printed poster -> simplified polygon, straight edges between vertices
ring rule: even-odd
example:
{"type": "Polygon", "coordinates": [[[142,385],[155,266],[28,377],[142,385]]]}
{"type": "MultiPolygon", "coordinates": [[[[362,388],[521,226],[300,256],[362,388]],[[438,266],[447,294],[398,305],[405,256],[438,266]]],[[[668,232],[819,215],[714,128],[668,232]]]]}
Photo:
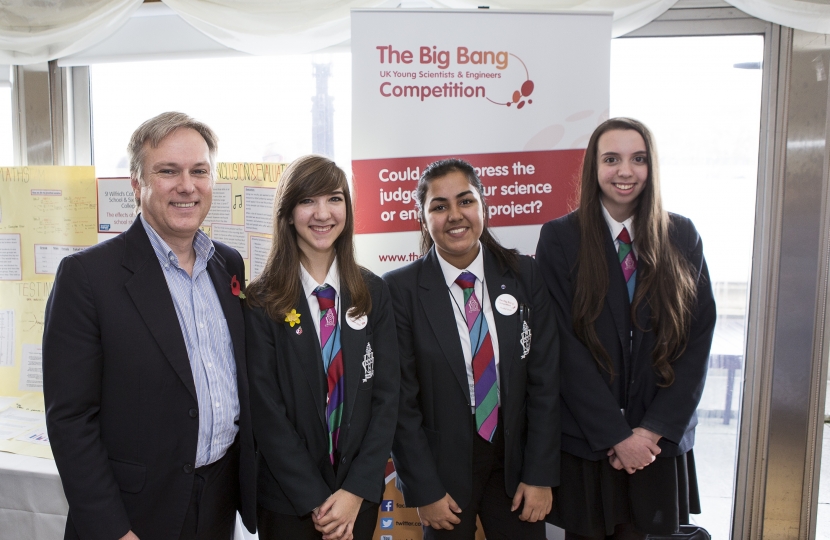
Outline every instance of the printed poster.
{"type": "Polygon", "coordinates": [[[481,10],[356,10],[352,12],[353,112],[353,166],[356,197],[356,243],[361,264],[380,274],[419,258],[419,230],[415,199],[416,182],[427,165],[439,159],[457,156],[473,164],[485,187],[489,222],[498,240],[527,254],[534,254],[540,226],[572,209],[583,152],[592,130],[609,116],[611,13],[512,12],[481,10]]]}
{"type": "Polygon", "coordinates": [[[94,167],[34,167],[0,167],[0,396],[18,397],[31,392],[38,394],[42,391],[42,372],[40,354],[46,301],[51,290],[58,265],[63,258],[96,243],[97,207],[94,167]]]}

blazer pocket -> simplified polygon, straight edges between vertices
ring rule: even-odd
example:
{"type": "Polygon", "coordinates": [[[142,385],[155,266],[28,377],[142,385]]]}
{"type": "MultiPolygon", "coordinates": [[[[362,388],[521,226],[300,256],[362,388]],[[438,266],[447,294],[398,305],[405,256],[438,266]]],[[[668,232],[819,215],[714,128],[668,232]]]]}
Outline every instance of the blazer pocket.
{"type": "Polygon", "coordinates": [[[139,493],[143,488],[145,482],[146,472],[146,467],[142,465],[109,459],[109,461],[116,481],[121,491],[129,493],[139,493]]]}

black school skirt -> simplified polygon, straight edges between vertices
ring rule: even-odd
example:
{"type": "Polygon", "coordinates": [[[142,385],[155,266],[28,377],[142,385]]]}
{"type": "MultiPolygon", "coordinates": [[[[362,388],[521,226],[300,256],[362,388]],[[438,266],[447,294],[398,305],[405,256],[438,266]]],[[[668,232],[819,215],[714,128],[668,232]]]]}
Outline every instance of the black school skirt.
{"type": "Polygon", "coordinates": [[[653,463],[632,475],[612,467],[607,459],[592,461],[575,456],[566,452],[561,453],[560,487],[554,489],[553,507],[547,521],[572,533],[592,537],[600,537],[613,534],[616,524],[632,523],[639,532],[650,534],[670,534],[676,532],[679,524],[689,524],[689,514],[701,513],[693,452],[689,450],[686,454],[676,457],[657,457],[653,463]]]}

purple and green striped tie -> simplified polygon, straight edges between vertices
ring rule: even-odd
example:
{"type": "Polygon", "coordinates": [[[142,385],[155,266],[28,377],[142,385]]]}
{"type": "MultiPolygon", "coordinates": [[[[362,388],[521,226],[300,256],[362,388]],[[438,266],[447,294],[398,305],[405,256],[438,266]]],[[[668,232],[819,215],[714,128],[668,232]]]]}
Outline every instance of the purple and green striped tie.
{"type": "Polygon", "coordinates": [[[619,242],[618,257],[626,282],[630,302],[633,301],[634,290],[636,282],[637,261],[632,250],[632,241],[626,227],[623,227],[617,238],[619,242]]]}
{"type": "Polygon", "coordinates": [[[329,449],[330,461],[334,464],[334,452],[338,445],[340,427],[342,419],[345,390],[344,368],[338,327],[339,323],[335,305],[336,290],[327,284],[315,289],[313,293],[317,298],[320,310],[320,338],[324,368],[327,373],[327,398],[326,417],[329,434],[329,449]]]}
{"type": "Polygon", "coordinates": [[[463,272],[455,281],[463,290],[465,305],[465,315],[470,337],[474,382],[476,430],[481,437],[488,441],[492,441],[496,428],[498,419],[498,388],[495,355],[489,332],[489,328],[480,303],[475,293],[476,276],[470,272],[463,272]]]}

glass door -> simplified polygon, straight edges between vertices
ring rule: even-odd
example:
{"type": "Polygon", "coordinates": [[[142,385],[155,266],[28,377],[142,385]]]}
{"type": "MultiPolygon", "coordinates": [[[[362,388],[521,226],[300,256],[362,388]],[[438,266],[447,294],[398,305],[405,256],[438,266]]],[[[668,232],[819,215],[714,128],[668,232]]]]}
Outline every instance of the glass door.
{"type": "Polygon", "coordinates": [[[660,37],[615,39],[612,43],[610,116],[629,116],[644,122],[655,134],[665,209],[691,218],[700,233],[716,296],[718,317],[705,388],[698,410],[699,423],[696,432],[695,454],[702,512],[691,519],[708,530],[714,538],[729,538],[733,503],[747,317],[747,295],[752,257],[760,126],[764,38],[761,34],[730,36],[660,37]]]}

